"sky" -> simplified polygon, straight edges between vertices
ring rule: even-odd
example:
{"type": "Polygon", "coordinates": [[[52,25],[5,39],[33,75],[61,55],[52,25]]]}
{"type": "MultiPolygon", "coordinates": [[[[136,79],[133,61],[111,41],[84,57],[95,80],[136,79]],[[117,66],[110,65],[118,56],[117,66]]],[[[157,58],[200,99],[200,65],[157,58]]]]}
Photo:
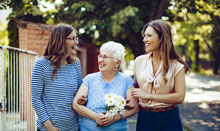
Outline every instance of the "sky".
{"type": "MultiPolygon", "coordinates": [[[[8,20],[6,20],[6,19],[11,12],[13,10],[9,9],[5,9],[7,10],[0,10],[0,21],[3,25],[5,28],[6,24],[7,26],[8,20]]],[[[45,2],[45,0],[41,0],[40,3],[39,7],[42,12],[44,12],[48,10],[50,10],[55,8],[54,4],[50,4],[49,2],[45,2]],[[44,5],[48,8],[43,8],[42,4],[43,5],[44,5]]],[[[56,0],[55,3],[55,4],[59,4],[62,3],[62,0],[56,0]]]]}
{"type": "Polygon", "coordinates": [[[8,21],[6,19],[11,12],[11,9],[6,9],[8,10],[0,10],[0,22],[4,25],[2,26],[6,26],[8,21]]]}

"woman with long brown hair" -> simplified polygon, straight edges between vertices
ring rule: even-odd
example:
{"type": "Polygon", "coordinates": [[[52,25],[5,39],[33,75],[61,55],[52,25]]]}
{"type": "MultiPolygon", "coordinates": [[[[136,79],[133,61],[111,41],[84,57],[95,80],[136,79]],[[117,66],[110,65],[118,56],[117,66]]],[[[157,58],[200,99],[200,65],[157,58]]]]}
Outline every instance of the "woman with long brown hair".
{"type": "Polygon", "coordinates": [[[32,104],[36,113],[38,117],[37,122],[37,126],[38,130],[56,131],[60,130],[77,131],[79,130],[79,115],[72,108],[72,101],[76,93],[82,82],[81,73],[81,69],[80,62],[76,54],[76,48],[78,44],[78,39],[76,30],[70,25],[66,24],[59,24],[54,27],[51,33],[45,52],[42,57],[37,60],[34,67],[32,74],[31,88],[32,94],[32,104]]]}
{"type": "Polygon", "coordinates": [[[178,108],[177,104],[181,104],[184,100],[186,90],[185,81],[185,74],[188,70],[188,67],[184,61],[180,58],[175,50],[172,37],[171,28],[165,21],[161,20],[155,20],[148,23],[144,26],[142,31],[143,41],[145,45],[145,50],[147,54],[139,56],[135,59],[134,78],[137,88],[133,89],[132,95],[139,98],[139,105],[140,109],[138,114],[137,125],[137,131],[142,131],[147,130],[149,131],[154,130],[172,130],[179,131],[183,130],[178,108]]]}

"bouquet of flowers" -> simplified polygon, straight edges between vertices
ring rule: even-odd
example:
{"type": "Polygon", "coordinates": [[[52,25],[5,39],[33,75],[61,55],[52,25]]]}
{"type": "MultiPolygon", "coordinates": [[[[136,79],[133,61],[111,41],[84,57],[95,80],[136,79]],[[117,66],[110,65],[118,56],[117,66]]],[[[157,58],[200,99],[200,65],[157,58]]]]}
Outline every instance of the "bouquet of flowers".
{"type": "MultiPolygon", "coordinates": [[[[114,118],[114,117],[117,113],[125,111],[124,110],[124,109],[126,102],[125,104],[125,99],[123,97],[113,93],[109,93],[111,94],[106,94],[104,97],[106,107],[105,110],[106,110],[103,114],[103,118],[114,118]]],[[[99,127],[100,129],[100,125],[96,125],[99,127]]]]}

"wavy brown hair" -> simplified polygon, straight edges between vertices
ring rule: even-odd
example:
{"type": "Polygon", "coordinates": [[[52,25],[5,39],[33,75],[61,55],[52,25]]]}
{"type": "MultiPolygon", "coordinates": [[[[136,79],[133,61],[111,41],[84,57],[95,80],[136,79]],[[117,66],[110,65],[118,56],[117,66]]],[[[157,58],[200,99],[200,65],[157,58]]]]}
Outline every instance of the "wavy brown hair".
{"type": "Polygon", "coordinates": [[[161,40],[160,47],[160,51],[161,55],[160,55],[162,59],[163,63],[163,68],[162,72],[163,78],[165,81],[166,84],[167,80],[165,76],[168,71],[169,67],[170,60],[176,60],[183,64],[185,69],[185,74],[188,70],[188,67],[186,63],[180,58],[175,49],[173,42],[171,28],[169,24],[162,20],[155,20],[148,23],[143,27],[142,31],[141,33],[143,37],[145,32],[145,31],[148,26],[150,26],[155,30],[158,35],[159,39],[161,40]]]}
{"type": "MultiPolygon", "coordinates": [[[[53,29],[50,35],[48,43],[45,51],[43,55],[43,56],[51,61],[51,65],[53,66],[53,70],[51,76],[52,81],[53,80],[55,73],[57,76],[57,70],[59,69],[61,62],[61,61],[66,55],[67,50],[66,43],[65,41],[67,36],[72,33],[72,31],[76,30],[70,25],[62,23],[61,23],[57,25],[56,25],[53,29]]],[[[68,63],[72,63],[76,61],[75,59],[71,58],[71,56],[68,56],[66,59],[68,63]]]]}

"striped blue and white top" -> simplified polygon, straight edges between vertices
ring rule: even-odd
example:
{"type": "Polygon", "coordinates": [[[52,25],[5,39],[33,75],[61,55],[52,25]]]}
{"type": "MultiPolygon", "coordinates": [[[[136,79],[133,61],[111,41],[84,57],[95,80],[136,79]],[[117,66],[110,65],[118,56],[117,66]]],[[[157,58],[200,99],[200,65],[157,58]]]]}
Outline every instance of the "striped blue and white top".
{"type": "Polygon", "coordinates": [[[60,68],[54,76],[54,81],[52,81],[51,76],[53,66],[50,64],[50,60],[43,57],[36,61],[32,74],[31,86],[32,98],[32,104],[36,113],[38,117],[37,122],[37,127],[41,130],[45,130],[45,129],[42,123],[50,119],[54,126],[59,128],[63,131],[63,130],[74,131],[79,130],[79,115],[72,108],[72,101],[74,97],[82,82],[81,69],[80,61],[79,60],[75,63],[71,64],[68,64],[64,66],[60,66],[60,68]]]}

